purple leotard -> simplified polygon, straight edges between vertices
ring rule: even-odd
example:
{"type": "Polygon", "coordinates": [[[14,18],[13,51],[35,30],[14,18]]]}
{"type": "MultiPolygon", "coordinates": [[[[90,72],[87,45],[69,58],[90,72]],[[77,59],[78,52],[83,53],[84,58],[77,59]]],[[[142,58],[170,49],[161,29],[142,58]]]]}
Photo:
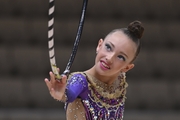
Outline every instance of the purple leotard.
{"type": "MultiPolygon", "coordinates": [[[[92,82],[90,82],[86,74],[82,73],[74,73],[69,79],[67,83],[66,92],[67,99],[66,104],[67,105],[72,102],[77,98],[80,98],[83,105],[85,109],[85,114],[86,120],[121,120],[123,119],[124,107],[124,96],[120,94],[117,98],[117,95],[115,98],[111,97],[112,98],[107,97],[111,95],[111,93],[106,94],[109,95],[107,96],[105,95],[104,95],[95,89],[99,87],[100,86],[94,86],[93,87],[92,82]]],[[[123,89],[120,87],[116,88],[119,89],[123,89]]]]}

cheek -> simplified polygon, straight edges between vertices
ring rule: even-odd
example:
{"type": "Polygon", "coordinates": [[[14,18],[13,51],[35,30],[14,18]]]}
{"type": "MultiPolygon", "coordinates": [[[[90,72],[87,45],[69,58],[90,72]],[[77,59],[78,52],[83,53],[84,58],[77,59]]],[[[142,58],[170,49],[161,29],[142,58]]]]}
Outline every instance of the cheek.
{"type": "Polygon", "coordinates": [[[113,63],[113,67],[117,69],[120,68],[121,68],[122,64],[119,60],[115,59],[114,59],[113,63]]]}
{"type": "Polygon", "coordinates": [[[96,57],[98,58],[102,58],[101,57],[105,56],[105,52],[102,50],[101,50],[97,53],[96,57]]]}
{"type": "Polygon", "coordinates": [[[118,61],[114,61],[114,67],[116,70],[120,70],[124,68],[126,65],[127,67],[127,63],[126,62],[117,60],[118,61]]]}
{"type": "Polygon", "coordinates": [[[100,59],[101,57],[100,53],[97,53],[96,58],[95,56],[95,60],[96,64],[100,59]]]}
{"type": "Polygon", "coordinates": [[[100,51],[102,52],[98,52],[95,59],[95,63],[98,63],[102,58],[103,60],[105,56],[104,52],[100,51]]]}

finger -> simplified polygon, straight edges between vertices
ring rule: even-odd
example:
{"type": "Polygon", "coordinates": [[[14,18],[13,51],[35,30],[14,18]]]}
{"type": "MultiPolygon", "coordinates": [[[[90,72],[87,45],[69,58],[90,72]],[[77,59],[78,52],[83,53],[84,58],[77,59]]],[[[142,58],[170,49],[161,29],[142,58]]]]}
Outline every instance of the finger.
{"type": "Polygon", "coordinates": [[[50,70],[49,74],[50,76],[50,81],[52,85],[55,81],[55,76],[50,70]]]}
{"type": "Polygon", "coordinates": [[[51,85],[50,81],[46,78],[45,77],[45,82],[49,90],[51,89],[51,85]]]}
{"type": "Polygon", "coordinates": [[[54,98],[55,96],[54,97],[55,92],[53,88],[51,88],[50,91],[51,96],[54,98]]]}
{"type": "Polygon", "coordinates": [[[61,69],[57,68],[58,72],[60,72],[60,70],[61,69]]]}
{"type": "Polygon", "coordinates": [[[65,84],[67,81],[67,76],[66,75],[62,75],[62,81],[61,79],[62,84],[65,84]]]}
{"type": "Polygon", "coordinates": [[[60,101],[62,97],[60,96],[62,95],[57,95],[57,91],[56,91],[52,88],[50,93],[53,98],[59,101],[59,99],[60,101]]]}
{"type": "Polygon", "coordinates": [[[55,99],[58,100],[58,96],[56,95],[56,91],[52,88],[51,88],[50,92],[51,96],[55,99]]]}
{"type": "Polygon", "coordinates": [[[50,94],[53,99],[54,97],[54,92],[53,94],[52,90],[50,90],[50,94]]]}

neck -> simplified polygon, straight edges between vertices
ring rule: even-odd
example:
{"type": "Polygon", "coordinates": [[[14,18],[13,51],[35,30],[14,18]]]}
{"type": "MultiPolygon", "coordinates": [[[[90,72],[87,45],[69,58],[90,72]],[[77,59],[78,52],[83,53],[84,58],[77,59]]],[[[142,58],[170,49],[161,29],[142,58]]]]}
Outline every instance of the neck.
{"type": "Polygon", "coordinates": [[[101,75],[97,73],[94,69],[95,68],[92,68],[86,71],[84,72],[93,76],[100,81],[106,84],[110,85],[117,79],[118,75],[111,76],[101,75]]]}

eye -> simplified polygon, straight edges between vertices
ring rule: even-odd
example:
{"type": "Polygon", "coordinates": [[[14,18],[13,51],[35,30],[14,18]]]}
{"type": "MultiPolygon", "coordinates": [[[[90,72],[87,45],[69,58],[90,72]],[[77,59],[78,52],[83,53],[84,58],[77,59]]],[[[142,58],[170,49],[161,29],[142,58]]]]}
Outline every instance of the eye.
{"type": "Polygon", "coordinates": [[[105,44],[107,50],[110,51],[112,50],[111,46],[109,44],[105,44]]]}
{"type": "Polygon", "coordinates": [[[125,61],[126,60],[124,56],[122,55],[120,55],[117,57],[121,60],[125,61]]]}

